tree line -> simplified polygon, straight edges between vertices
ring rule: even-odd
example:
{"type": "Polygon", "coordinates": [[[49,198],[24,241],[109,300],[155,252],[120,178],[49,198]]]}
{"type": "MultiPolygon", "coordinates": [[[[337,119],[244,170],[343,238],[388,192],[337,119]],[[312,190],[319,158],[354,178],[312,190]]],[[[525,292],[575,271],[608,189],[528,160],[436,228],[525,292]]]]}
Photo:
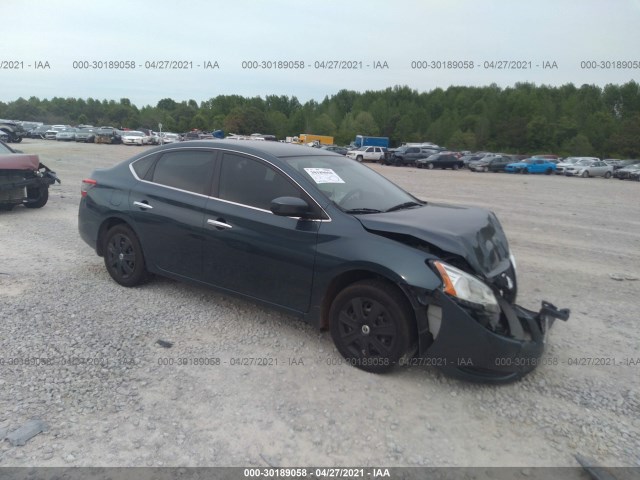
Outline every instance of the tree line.
{"type": "Polygon", "coordinates": [[[248,98],[237,95],[221,95],[199,103],[194,100],[177,102],[169,98],[162,99],[154,106],[136,107],[129,99],[111,100],[64,98],[41,99],[33,97],[0,104],[0,118],[42,122],[47,123],[109,125],[120,127],[156,129],[161,122],[165,131],[185,132],[195,128],[205,131],[221,129],[228,133],[244,134],[259,133],[276,135],[280,139],[305,133],[333,136],[338,144],[349,144],[357,134],[389,137],[392,145],[408,142],[430,141],[454,150],[483,150],[516,153],[555,153],[563,155],[640,158],[640,85],[634,81],[620,85],[610,84],[605,86],[565,84],[559,87],[521,83],[503,89],[494,84],[482,87],[451,86],[446,89],[437,88],[428,92],[419,92],[406,86],[395,86],[384,90],[358,92],[345,89],[320,101],[312,100],[302,103],[295,97],[271,95],[248,98]]]}

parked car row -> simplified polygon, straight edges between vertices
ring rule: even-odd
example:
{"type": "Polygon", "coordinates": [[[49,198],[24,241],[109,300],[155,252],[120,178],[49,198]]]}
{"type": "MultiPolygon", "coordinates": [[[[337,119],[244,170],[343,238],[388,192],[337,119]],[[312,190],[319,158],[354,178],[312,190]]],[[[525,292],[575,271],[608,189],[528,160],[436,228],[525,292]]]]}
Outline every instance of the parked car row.
{"type": "Polygon", "coordinates": [[[178,141],[182,141],[183,137],[179,134],[168,132],[157,133],[146,129],[135,130],[119,129],[109,126],[96,127],[87,125],[81,125],[77,127],[73,127],[69,125],[41,125],[34,128],[26,134],[30,138],[36,138],[61,141],[71,141],[89,143],[96,143],[119,144],[143,146],[144,145],[156,145],[162,143],[172,143],[178,141]]]}

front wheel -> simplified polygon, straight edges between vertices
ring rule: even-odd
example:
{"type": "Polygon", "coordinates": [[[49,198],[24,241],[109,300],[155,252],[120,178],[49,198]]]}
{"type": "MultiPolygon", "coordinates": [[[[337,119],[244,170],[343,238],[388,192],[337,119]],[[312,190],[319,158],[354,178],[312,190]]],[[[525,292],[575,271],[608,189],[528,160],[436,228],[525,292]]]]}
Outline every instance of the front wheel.
{"type": "Polygon", "coordinates": [[[433,163],[428,163],[427,162],[426,167],[431,170],[431,169],[435,168],[434,167],[433,163]]]}
{"type": "Polygon", "coordinates": [[[458,170],[460,168],[458,164],[454,164],[453,166],[453,170],[458,170]]]}
{"type": "Polygon", "coordinates": [[[331,334],[336,347],[349,364],[368,372],[381,373],[392,369],[407,353],[415,337],[410,306],[402,294],[391,285],[377,280],[365,280],[351,285],[338,294],[332,303],[329,313],[331,334]]]}
{"type": "Polygon", "coordinates": [[[27,188],[27,199],[23,206],[29,208],[40,208],[44,206],[48,201],[48,184],[43,184],[31,188],[27,188]]]}
{"type": "Polygon", "coordinates": [[[149,275],[146,269],[145,261],[141,245],[135,233],[126,225],[121,224],[113,227],[107,232],[103,250],[105,267],[112,278],[119,284],[126,287],[131,287],[142,284],[148,280],[149,275]]]}
{"type": "Polygon", "coordinates": [[[358,162],[362,162],[363,160],[363,156],[359,155],[356,158],[356,159],[358,162]]]}
{"type": "Polygon", "coordinates": [[[607,171],[604,176],[604,178],[608,179],[611,178],[612,174],[610,171],[607,171]]]}
{"type": "Polygon", "coordinates": [[[581,177],[584,178],[588,178],[589,176],[589,172],[585,170],[582,174],[581,177]]]}

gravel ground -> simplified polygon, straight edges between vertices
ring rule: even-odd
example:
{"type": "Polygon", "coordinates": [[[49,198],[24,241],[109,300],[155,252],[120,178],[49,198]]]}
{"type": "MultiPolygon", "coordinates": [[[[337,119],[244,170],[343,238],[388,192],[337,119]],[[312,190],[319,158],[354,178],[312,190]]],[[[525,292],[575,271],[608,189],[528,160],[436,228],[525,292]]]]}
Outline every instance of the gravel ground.
{"type": "Polygon", "coordinates": [[[21,207],[0,214],[0,406],[0,436],[38,417],[50,428],[19,447],[0,441],[0,466],[575,466],[574,453],[584,454],[607,466],[640,466],[640,347],[637,310],[640,291],[640,184],[630,181],[424,170],[371,166],[421,198],[458,204],[474,204],[494,209],[503,224],[519,265],[519,304],[537,310],[541,298],[572,309],[572,318],[553,327],[544,364],[520,382],[502,387],[465,383],[447,378],[431,367],[405,367],[384,375],[369,374],[343,364],[327,332],[319,332],[292,317],[199,287],[160,278],[140,288],[124,289],[110,280],[99,257],[79,238],[76,225],[81,180],[97,167],[112,165],[141,151],[133,147],[26,140],[17,148],[37,154],[64,182],[51,188],[49,204],[36,211],[21,207]],[[265,358],[269,365],[231,366],[232,359],[240,357],[265,358]],[[12,358],[37,358],[52,364],[10,364],[12,358]],[[62,364],[73,358],[97,359],[96,363],[62,364]],[[158,339],[173,343],[169,349],[157,344],[158,339]]]}

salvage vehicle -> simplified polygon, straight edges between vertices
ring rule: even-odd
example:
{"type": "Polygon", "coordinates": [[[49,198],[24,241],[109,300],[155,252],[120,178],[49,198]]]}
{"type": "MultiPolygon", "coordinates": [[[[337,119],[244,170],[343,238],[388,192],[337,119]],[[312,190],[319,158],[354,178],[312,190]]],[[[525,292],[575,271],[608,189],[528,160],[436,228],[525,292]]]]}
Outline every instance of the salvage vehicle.
{"type": "Polygon", "coordinates": [[[91,127],[83,127],[77,129],[75,136],[75,141],[78,142],[91,143],[95,142],[95,128],[91,127]]]}
{"type": "Polygon", "coordinates": [[[122,132],[112,127],[104,126],[99,128],[95,132],[95,137],[94,142],[97,144],[103,143],[106,144],[118,144],[122,143],[122,132]]]}
{"type": "Polygon", "coordinates": [[[53,171],[40,162],[38,156],[19,153],[0,141],[0,210],[8,211],[21,204],[28,208],[41,208],[48,202],[48,187],[55,182],[61,183],[59,179],[53,171]]]}
{"type": "Polygon", "coordinates": [[[603,161],[596,159],[582,159],[572,165],[565,168],[563,173],[567,176],[579,176],[585,178],[599,176],[609,179],[612,175],[615,168],[611,165],[609,165],[603,161]]]}
{"type": "Polygon", "coordinates": [[[73,127],[68,127],[63,130],[59,131],[56,135],[56,140],[59,141],[75,141],[76,139],[76,135],[77,129],[73,127]]]}
{"type": "Polygon", "coordinates": [[[415,165],[419,168],[423,168],[432,169],[436,168],[445,169],[449,168],[457,170],[464,166],[464,162],[460,159],[452,152],[442,152],[431,155],[426,158],[420,158],[415,161],[415,165]]]}
{"type": "Polygon", "coordinates": [[[388,165],[393,165],[397,166],[410,165],[415,165],[417,159],[426,158],[439,152],[435,151],[437,150],[414,146],[403,146],[388,152],[388,154],[379,162],[388,165]]]}
{"type": "Polygon", "coordinates": [[[359,162],[367,161],[380,162],[384,161],[385,155],[387,150],[385,147],[373,146],[364,146],[347,152],[346,157],[355,160],[359,162]]]}
{"type": "Polygon", "coordinates": [[[613,176],[621,180],[628,179],[634,179],[632,178],[636,173],[640,173],[640,160],[636,160],[637,163],[629,165],[625,167],[618,169],[614,171],[613,176]]]}
{"type": "Polygon", "coordinates": [[[135,145],[140,146],[147,145],[151,143],[151,138],[147,135],[141,131],[129,130],[131,131],[124,131],[121,137],[123,145],[135,145]]]}
{"type": "Polygon", "coordinates": [[[153,148],[109,168],[95,170],[82,182],[78,221],[80,237],[104,259],[105,268],[113,280],[126,288],[142,284],[155,274],[214,288],[293,313],[318,328],[329,330],[338,351],[350,365],[372,372],[383,372],[417,357],[449,374],[470,380],[500,383],[518,380],[538,365],[550,327],[556,319],[567,320],[570,312],[544,301],[538,313],[517,305],[516,263],[504,232],[495,214],[483,208],[447,205],[420,200],[361,163],[327,151],[276,142],[242,142],[223,140],[182,142],[153,148]]]}
{"type": "Polygon", "coordinates": [[[0,120],[0,130],[4,132],[8,138],[8,142],[17,143],[21,142],[23,138],[27,135],[27,131],[19,124],[15,122],[3,120],[0,120]]]}
{"type": "Polygon", "coordinates": [[[509,173],[521,173],[525,174],[532,173],[543,173],[549,175],[556,170],[556,164],[552,161],[548,159],[535,157],[533,157],[517,162],[506,164],[505,171],[509,173]]]}
{"type": "Polygon", "coordinates": [[[486,157],[473,162],[469,162],[468,166],[469,170],[476,172],[504,172],[506,167],[509,163],[513,163],[513,159],[509,156],[503,155],[499,155],[491,157],[486,157]]]}

